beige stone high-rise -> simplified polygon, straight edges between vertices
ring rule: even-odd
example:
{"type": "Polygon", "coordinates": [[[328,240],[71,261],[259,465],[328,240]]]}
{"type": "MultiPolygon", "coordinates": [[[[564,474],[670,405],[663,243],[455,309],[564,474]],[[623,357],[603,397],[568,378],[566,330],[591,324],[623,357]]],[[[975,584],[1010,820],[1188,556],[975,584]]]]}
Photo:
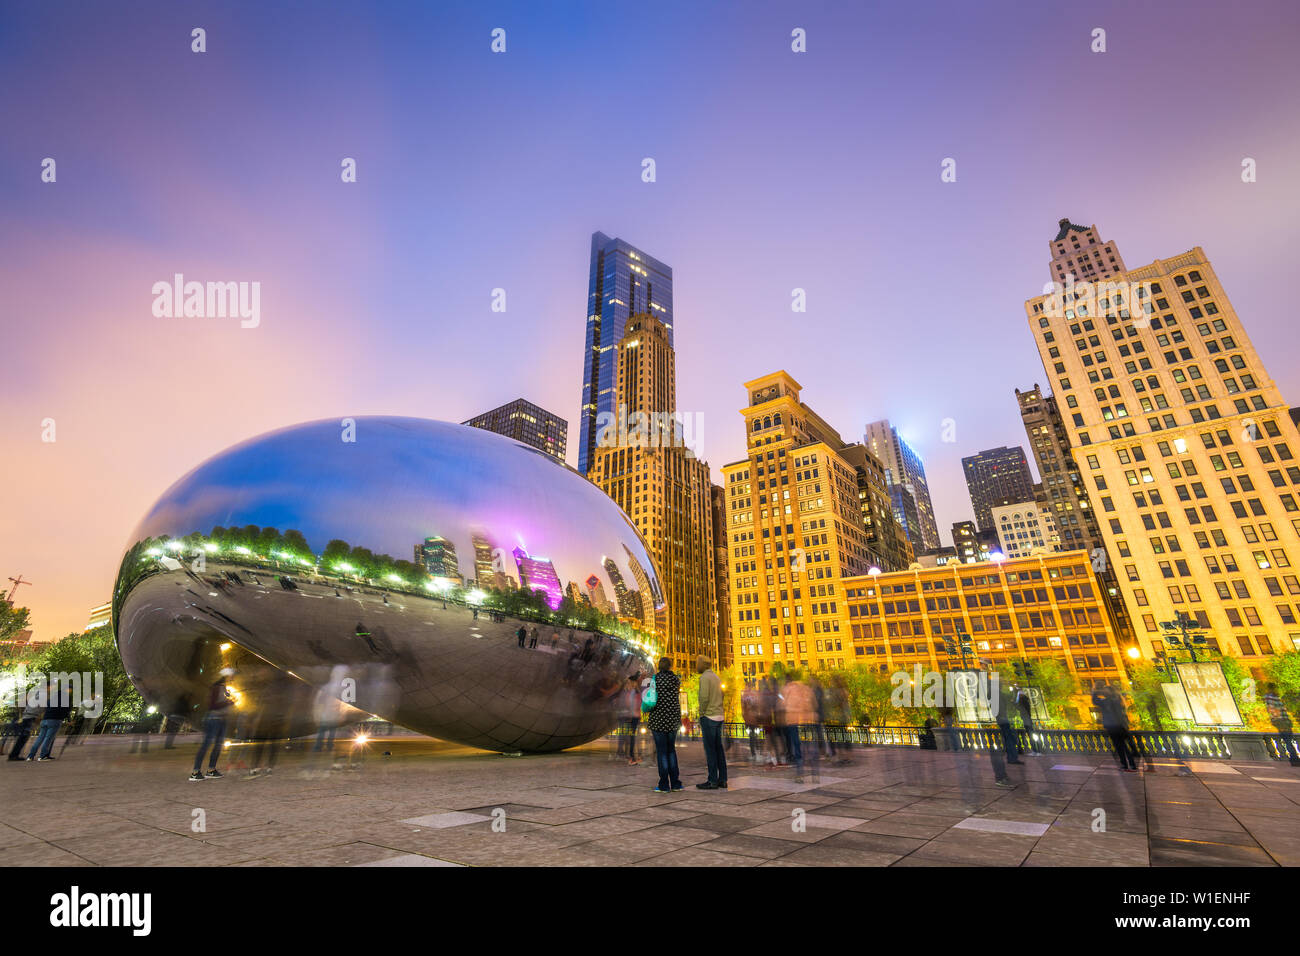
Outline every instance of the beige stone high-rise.
{"type": "Polygon", "coordinates": [[[1128,270],[1113,243],[1102,241],[1097,230],[1063,221],[1051,248],[1050,278],[1061,287],[1026,301],[1026,312],[1104,542],[1143,652],[1148,656],[1166,649],[1158,624],[1184,612],[1197,620],[1220,650],[1258,668],[1270,654],[1292,649],[1300,637],[1300,469],[1295,459],[1300,437],[1283,401],[1202,248],[1128,270]]]}
{"type": "Polygon", "coordinates": [[[656,564],[667,607],[656,617],[644,611],[644,624],[658,633],[663,654],[672,658],[678,671],[693,666],[696,655],[705,654],[717,661],[717,613],[709,466],[684,445],[683,429],[676,423],[675,356],[665,324],[647,313],[629,317],[624,336],[616,346],[615,422],[599,428],[587,476],[624,509],[642,535],[656,564]]]}
{"type": "Polygon", "coordinates": [[[843,625],[843,577],[867,574],[873,566],[884,571],[904,570],[912,560],[912,549],[893,516],[883,466],[862,444],[846,444],[834,429],[800,400],[800,384],[782,370],[745,383],[749,405],[741,410],[747,434],[748,458],[722,467],[726,487],[731,629],[735,660],[747,677],[769,673],[775,663],[817,669],[844,666],[853,659],[852,640],[843,625]]]}

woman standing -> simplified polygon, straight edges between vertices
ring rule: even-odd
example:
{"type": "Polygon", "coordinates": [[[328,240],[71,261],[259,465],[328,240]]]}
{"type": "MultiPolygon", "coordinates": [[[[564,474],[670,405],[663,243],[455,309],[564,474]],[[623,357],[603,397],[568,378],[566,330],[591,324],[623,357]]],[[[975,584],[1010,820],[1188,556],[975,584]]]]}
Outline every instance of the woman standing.
{"type": "Polygon", "coordinates": [[[676,792],[684,789],[680,781],[675,745],[675,739],[681,726],[681,711],[679,693],[680,679],[671,669],[671,659],[663,656],[658,663],[658,673],[651,679],[654,683],[656,695],[656,705],[649,710],[647,722],[655,743],[659,780],[655,792],[676,792]]]}

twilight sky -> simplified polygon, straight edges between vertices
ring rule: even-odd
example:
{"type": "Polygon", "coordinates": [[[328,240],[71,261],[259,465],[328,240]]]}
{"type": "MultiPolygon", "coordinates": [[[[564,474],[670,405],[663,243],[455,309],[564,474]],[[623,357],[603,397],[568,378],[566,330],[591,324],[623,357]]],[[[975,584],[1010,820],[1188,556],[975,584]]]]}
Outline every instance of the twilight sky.
{"type": "Polygon", "coordinates": [[[803,399],[851,440],[874,418],[890,417],[926,460],[941,531],[971,514],[959,458],[989,446],[1025,444],[1012,388],[1045,381],[1021,303],[1041,291],[1058,218],[1097,225],[1132,268],[1203,245],[1285,397],[1300,404],[1300,347],[1290,295],[1300,198],[1299,9],[1292,0],[1239,3],[974,4],[956,1],[881,4],[317,3],[276,10],[255,3],[7,4],[0,10],[0,402],[4,460],[0,520],[0,588],[20,572],[35,583],[19,592],[42,640],[83,628],[89,607],[107,599],[126,537],[164,489],[207,456],[271,428],[328,417],[389,413],[457,421],[521,395],[570,419],[570,462],[575,462],[590,232],[598,229],[631,242],[673,267],[679,407],[704,415],[704,452],[715,469],[744,455],[742,382],[783,367],[804,385],[803,399]],[[260,326],[242,329],[237,318],[155,318],[152,287],[179,272],[194,281],[261,282],[260,326]],[[1241,183],[1242,157],[1258,161],[1258,183],[1241,183]],[[357,159],[357,183],[340,182],[342,158],[357,159]],[[957,159],[957,183],[939,182],[944,157],[957,159]],[[207,53],[190,52],[193,27],[207,29],[207,53]],[[806,29],[808,53],[790,51],[792,28],[806,29]],[[790,312],[793,288],[807,290],[807,314],[790,312]],[[1089,52],[1093,28],[1105,28],[1107,53],[1089,52]],[[489,51],[494,27],[506,29],[507,53],[489,51]],[[942,419],[956,419],[956,444],[940,442],[942,419]],[[642,158],[656,159],[657,182],[641,182],[642,158]],[[491,312],[492,289],[506,289],[507,312],[491,312]],[[44,158],[56,159],[57,183],[40,181],[44,158]],[[55,442],[41,441],[45,418],[55,419],[55,442]]]}

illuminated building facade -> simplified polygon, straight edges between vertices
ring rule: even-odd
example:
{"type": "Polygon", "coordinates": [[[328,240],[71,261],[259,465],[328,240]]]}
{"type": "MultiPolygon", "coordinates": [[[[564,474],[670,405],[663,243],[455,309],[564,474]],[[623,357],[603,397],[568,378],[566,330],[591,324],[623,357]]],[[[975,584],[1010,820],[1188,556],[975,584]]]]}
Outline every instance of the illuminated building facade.
{"type": "Polygon", "coordinates": [[[521,589],[541,591],[546,595],[548,605],[553,609],[558,608],[563,598],[563,592],[558,575],[552,562],[548,558],[531,556],[521,547],[517,547],[512,551],[519,570],[521,589]]]}
{"type": "Polygon", "coordinates": [[[1054,657],[1072,672],[1085,692],[1098,683],[1124,683],[1123,648],[1108,604],[1085,553],[1072,552],[993,562],[862,576],[843,580],[841,628],[849,659],[890,674],[920,664],[926,669],[943,670],[963,667],[958,635],[969,643],[967,666],[974,666],[972,659],[986,659],[993,663],[1054,657]],[[945,642],[953,642],[956,655],[948,655],[945,642]]]}
{"type": "Polygon", "coordinates": [[[717,610],[709,467],[686,445],[676,417],[675,360],[670,328],[653,314],[637,314],[626,320],[626,333],[613,350],[615,383],[613,408],[601,418],[601,430],[594,445],[587,476],[621,506],[646,541],[664,590],[664,612],[643,622],[659,632],[662,650],[679,668],[691,667],[697,654],[718,658],[717,610]]]}
{"type": "Polygon", "coordinates": [[[566,453],[568,424],[566,420],[524,399],[520,398],[473,418],[462,424],[491,431],[522,442],[550,454],[563,463],[566,453]]]}
{"type": "Polygon", "coordinates": [[[446,578],[458,584],[462,581],[454,543],[440,536],[426,537],[424,542],[415,546],[414,561],[425,569],[428,574],[436,578],[446,578]]]}
{"type": "Polygon", "coordinates": [[[1032,501],[994,507],[992,513],[999,544],[999,551],[1005,558],[1016,558],[1028,556],[1036,552],[1063,550],[1051,512],[1041,507],[1038,501],[1032,501]]]}
{"type": "Polygon", "coordinates": [[[1142,648],[1148,657],[1165,649],[1158,625],[1182,612],[1197,620],[1217,649],[1258,667],[1267,655],[1292,649],[1300,638],[1300,469],[1294,458],[1300,439],[1295,423],[1202,248],[1127,271],[1118,257],[1102,283],[1069,285],[1066,279],[1086,248],[1110,254],[1112,245],[1079,241],[1082,226],[1063,227],[1051,244],[1053,280],[1063,285],[1025,302],[1026,316],[1054,392],[1109,555],[1142,648]]]}
{"type": "Polygon", "coordinates": [[[1070,449],[1070,440],[1055,397],[1044,392],[1036,383],[1033,388],[1023,391],[1015,389],[1022,419],[1041,482],[1041,488],[1036,490],[1040,508],[1051,512],[1060,540],[1061,550],[1083,549],[1090,552],[1103,543],[1081,474],[1070,449]]]}
{"type": "Polygon", "coordinates": [[[725,487],[710,484],[711,528],[713,537],[715,594],[717,627],[717,665],[719,669],[731,666],[733,650],[731,637],[730,595],[727,532],[727,500],[725,487]]]}
{"type": "Polygon", "coordinates": [[[832,427],[800,400],[801,386],[784,370],[745,383],[749,405],[741,410],[747,433],[748,458],[723,466],[726,486],[730,602],[733,661],[748,676],[764,674],[778,661],[792,661],[815,668],[841,666],[850,658],[841,628],[842,578],[864,574],[872,567],[906,567],[912,552],[893,517],[883,466],[862,444],[846,444],[832,427]]]}

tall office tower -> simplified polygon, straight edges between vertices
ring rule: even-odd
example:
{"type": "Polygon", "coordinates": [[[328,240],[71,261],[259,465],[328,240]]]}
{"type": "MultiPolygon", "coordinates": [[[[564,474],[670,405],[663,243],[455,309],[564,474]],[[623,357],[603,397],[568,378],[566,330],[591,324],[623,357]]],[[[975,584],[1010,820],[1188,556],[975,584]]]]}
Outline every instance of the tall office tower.
{"type": "Polygon", "coordinates": [[[901,486],[912,497],[919,522],[908,528],[908,538],[916,552],[940,548],[941,544],[931,497],[922,460],[890,424],[888,420],[880,420],[866,425],[863,442],[884,467],[890,486],[901,486]]]}
{"type": "Polygon", "coordinates": [[[985,450],[961,460],[978,527],[982,531],[994,531],[991,509],[995,506],[1034,500],[1033,481],[1023,449],[1019,447],[1004,447],[985,450]]]}
{"type": "Polygon", "coordinates": [[[885,562],[891,542],[897,559],[897,542],[907,543],[893,517],[882,464],[861,444],[846,444],[836,431],[800,400],[800,384],[782,370],[745,383],[749,405],[741,410],[747,434],[748,458],[723,466],[727,496],[731,628],[736,660],[748,676],[767,673],[777,661],[819,668],[843,665],[853,655],[839,622],[840,581],[844,576],[866,574],[873,567],[896,570],[885,562]],[[868,514],[873,524],[869,539],[868,514]]]}
{"type": "Polygon", "coordinates": [[[718,643],[717,650],[719,670],[730,666],[733,660],[733,650],[731,638],[729,567],[727,532],[727,500],[725,487],[710,484],[711,518],[714,554],[714,581],[718,643]]]}
{"type": "Polygon", "coordinates": [[[1201,247],[1123,272],[1096,286],[1059,289],[1025,302],[1027,320],[1066,420],[1071,446],[1087,482],[1104,541],[1143,649],[1149,656],[1164,649],[1159,625],[1181,612],[1196,619],[1217,648],[1258,668],[1262,656],[1291,649],[1300,637],[1296,605],[1300,597],[1300,504],[1297,499],[1300,471],[1294,457],[1300,433],[1201,247]]]}
{"type": "Polygon", "coordinates": [[[454,543],[440,536],[432,536],[426,538],[422,544],[415,545],[414,554],[414,562],[423,567],[431,576],[446,578],[458,583],[462,581],[454,543]]]}
{"type": "MultiPolygon", "coordinates": [[[[642,312],[627,319],[625,334],[612,350],[615,388],[613,408],[603,420],[589,459],[588,477],[622,507],[644,538],[658,570],[666,604],[660,621],[649,604],[645,624],[658,630],[665,656],[672,657],[675,666],[690,667],[699,653],[717,659],[717,618],[709,467],[683,444],[681,430],[675,423],[675,355],[668,326],[657,317],[642,312]]],[[[634,575],[640,566],[632,561],[634,575]]]]}
{"type": "Polygon", "coordinates": [[[512,551],[519,570],[521,589],[543,592],[549,607],[554,610],[559,607],[564,595],[557,573],[550,559],[538,556],[531,556],[522,547],[518,546],[512,551]]]}
{"type": "Polygon", "coordinates": [[[1016,392],[1021,415],[1042,486],[1039,503],[1043,510],[1051,511],[1063,551],[1082,549],[1090,551],[1102,545],[1100,531],[1079,469],[1070,448],[1070,440],[1055,397],[1043,391],[1036,382],[1032,389],[1016,392]]]}
{"type": "Polygon", "coordinates": [[[1123,259],[1114,243],[1101,241],[1096,225],[1086,227],[1072,223],[1067,219],[1060,219],[1058,225],[1058,233],[1050,244],[1052,255],[1050,266],[1052,281],[1062,286],[1078,283],[1094,281],[1123,273],[1125,269],[1123,259]]]}
{"type": "Polygon", "coordinates": [[[461,423],[507,436],[548,453],[563,462],[566,454],[568,424],[566,420],[524,399],[520,398],[461,423]]]}
{"type": "MultiPolygon", "coordinates": [[[[661,321],[667,330],[669,347],[673,346],[672,269],[622,240],[597,232],[592,235],[587,316],[584,349],[578,469],[584,476],[589,473],[597,439],[599,414],[616,412],[618,403],[615,399],[617,346],[624,337],[628,318],[639,313],[651,314],[661,321]]],[[[665,406],[666,411],[676,406],[665,406]]]]}

